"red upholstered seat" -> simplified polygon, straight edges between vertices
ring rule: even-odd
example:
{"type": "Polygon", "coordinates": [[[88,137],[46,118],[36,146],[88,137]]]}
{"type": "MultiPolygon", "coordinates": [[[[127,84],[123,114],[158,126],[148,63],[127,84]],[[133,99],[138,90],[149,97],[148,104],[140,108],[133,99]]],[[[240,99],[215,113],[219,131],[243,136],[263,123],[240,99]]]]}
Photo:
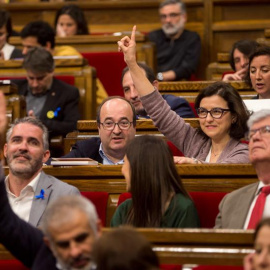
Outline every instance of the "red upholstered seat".
{"type": "Polygon", "coordinates": [[[168,141],[167,142],[167,143],[169,147],[172,152],[173,156],[184,156],[183,154],[172,142],[168,141]]]}
{"type": "Polygon", "coordinates": [[[215,224],[215,220],[218,213],[219,212],[218,207],[219,204],[222,199],[226,194],[225,192],[191,192],[189,193],[192,198],[194,202],[199,216],[201,228],[213,228],[215,224]]]}
{"type": "MultiPolygon", "coordinates": [[[[197,210],[199,216],[201,228],[213,228],[215,224],[215,220],[217,215],[219,211],[218,208],[219,204],[222,199],[227,193],[223,192],[190,192],[189,194],[193,200],[197,210]]],[[[131,193],[123,193],[119,195],[118,205],[122,203],[124,201],[129,198],[131,198],[131,193]]]]}
{"type": "Polygon", "coordinates": [[[199,266],[192,269],[195,270],[218,270],[216,269],[221,270],[242,270],[245,269],[241,266],[222,266],[218,265],[218,266],[213,265],[209,266],[205,265],[206,266],[199,266]]]}
{"type": "Polygon", "coordinates": [[[182,268],[182,266],[180,265],[170,265],[162,264],[164,265],[160,265],[160,269],[167,270],[181,270],[182,268]]]}
{"type": "Polygon", "coordinates": [[[193,102],[189,102],[189,104],[192,110],[196,117],[198,117],[197,112],[195,108],[195,103],[193,102]]]}
{"type": "Polygon", "coordinates": [[[105,226],[106,224],[106,215],[107,205],[109,194],[106,192],[81,192],[82,195],[88,199],[95,205],[97,212],[98,215],[101,220],[103,225],[105,226]]]}
{"type": "Polygon", "coordinates": [[[26,270],[30,269],[26,267],[19,261],[14,259],[12,260],[0,260],[0,269],[3,270],[26,270]]]}
{"type": "Polygon", "coordinates": [[[56,78],[64,82],[73,86],[75,85],[75,77],[73,76],[63,75],[59,76],[61,75],[56,75],[58,76],[53,76],[56,78]]]}
{"type": "Polygon", "coordinates": [[[122,52],[82,52],[82,56],[88,60],[89,65],[95,67],[97,72],[97,76],[102,83],[109,96],[118,95],[123,96],[123,92],[121,82],[121,77],[122,71],[126,65],[122,52]]]}

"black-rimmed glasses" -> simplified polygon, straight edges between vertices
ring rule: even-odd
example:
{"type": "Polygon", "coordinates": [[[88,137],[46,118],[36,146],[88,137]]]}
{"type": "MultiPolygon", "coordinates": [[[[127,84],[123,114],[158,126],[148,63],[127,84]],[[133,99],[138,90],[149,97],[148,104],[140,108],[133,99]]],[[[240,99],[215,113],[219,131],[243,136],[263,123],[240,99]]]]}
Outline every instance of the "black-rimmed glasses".
{"type": "Polygon", "coordinates": [[[118,125],[119,129],[124,130],[125,130],[129,129],[133,122],[129,122],[128,120],[122,120],[117,123],[110,120],[107,120],[102,123],[100,123],[106,131],[107,130],[111,131],[116,127],[114,126],[118,125]]]}
{"type": "Polygon", "coordinates": [[[257,132],[261,133],[259,134],[261,135],[265,134],[270,133],[270,126],[268,125],[264,126],[260,128],[256,129],[251,129],[248,133],[248,138],[249,140],[252,139],[252,138],[256,133],[257,132]]]}
{"type": "Polygon", "coordinates": [[[213,118],[218,119],[222,117],[225,112],[230,111],[230,109],[216,108],[214,108],[210,110],[208,110],[202,107],[201,107],[197,109],[197,113],[199,118],[206,118],[209,112],[210,114],[213,118]]]}

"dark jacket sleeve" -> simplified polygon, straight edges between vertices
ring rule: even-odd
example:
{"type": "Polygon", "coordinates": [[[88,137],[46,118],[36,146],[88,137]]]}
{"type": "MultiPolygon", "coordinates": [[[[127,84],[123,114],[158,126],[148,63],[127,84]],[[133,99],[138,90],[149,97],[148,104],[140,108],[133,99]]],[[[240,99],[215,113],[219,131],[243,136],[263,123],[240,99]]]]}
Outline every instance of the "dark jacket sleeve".
{"type": "MultiPolygon", "coordinates": [[[[80,98],[78,89],[65,83],[58,81],[53,85],[52,92],[55,88],[55,97],[48,97],[45,104],[40,117],[41,121],[45,124],[49,131],[51,135],[65,135],[70,132],[76,129],[77,122],[79,119],[79,109],[78,111],[79,98],[80,98]],[[54,111],[58,109],[60,109],[57,116],[51,119],[47,118],[47,112],[50,110],[54,111]],[[56,105],[53,107],[51,106],[56,105]]],[[[56,79],[53,80],[56,81],[56,79]]]]}
{"type": "Polygon", "coordinates": [[[163,95],[163,97],[174,112],[183,118],[192,118],[196,117],[192,110],[192,109],[189,104],[185,99],[171,95],[163,95]]]}
{"type": "Polygon", "coordinates": [[[6,192],[4,181],[4,177],[1,173],[0,188],[0,242],[19,260],[24,263],[27,267],[31,267],[41,247],[44,245],[42,232],[26,222],[20,219],[12,210],[9,204],[6,192]]]}
{"type": "Polygon", "coordinates": [[[73,147],[72,145],[72,150],[66,155],[63,157],[68,158],[90,158],[95,160],[99,162],[100,163],[102,163],[102,159],[100,155],[99,156],[99,152],[100,142],[101,144],[100,138],[96,137],[90,139],[78,141],[73,147]]]}

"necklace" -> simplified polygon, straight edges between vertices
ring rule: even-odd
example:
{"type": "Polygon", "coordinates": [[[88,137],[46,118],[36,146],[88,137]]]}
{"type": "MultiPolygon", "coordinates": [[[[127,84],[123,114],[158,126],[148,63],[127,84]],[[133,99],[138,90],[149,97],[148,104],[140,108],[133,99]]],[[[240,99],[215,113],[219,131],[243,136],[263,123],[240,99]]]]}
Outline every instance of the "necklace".
{"type": "Polygon", "coordinates": [[[215,157],[220,155],[222,151],[221,151],[217,153],[215,153],[213,149],[212,147],[212,152],[215,157]]]}

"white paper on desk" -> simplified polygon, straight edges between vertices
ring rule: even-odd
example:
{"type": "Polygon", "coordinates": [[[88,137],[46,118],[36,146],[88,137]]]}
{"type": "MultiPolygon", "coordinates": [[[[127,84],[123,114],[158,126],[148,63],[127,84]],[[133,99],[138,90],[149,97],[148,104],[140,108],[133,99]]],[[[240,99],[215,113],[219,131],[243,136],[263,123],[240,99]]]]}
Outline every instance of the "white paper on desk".
{"type": "Polygon", "coordinates": [[[251,99],[247,100],[243,100],[247,108],[250,112],[256,112],[260,110],[267,109],[269,110],[270,108],[270,99],[251,99]]]}

